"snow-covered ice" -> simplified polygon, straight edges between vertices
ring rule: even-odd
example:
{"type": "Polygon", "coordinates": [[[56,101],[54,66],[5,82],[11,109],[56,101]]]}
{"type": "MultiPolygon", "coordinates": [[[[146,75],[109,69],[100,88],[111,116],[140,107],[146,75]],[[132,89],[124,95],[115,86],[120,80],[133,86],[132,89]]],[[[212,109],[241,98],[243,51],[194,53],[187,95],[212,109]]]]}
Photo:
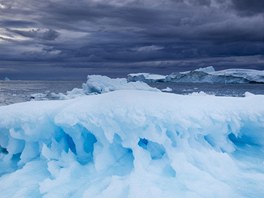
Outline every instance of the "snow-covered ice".
{"type": "MultiPolygon", "coordinates": [[[[53,101],[34,101],[0,107],[0,197],[121,197],[242,197],[262,197],[264,193],[264,96],[246,93],[244,97],[219,97],[202,94],[192,95],[182,95],[142,90],[118,90],[96,95],[88,95],[69,100],[53,101]]],[[[103,92],[101,86],[97,85],[99,92],[103,92]]]]}

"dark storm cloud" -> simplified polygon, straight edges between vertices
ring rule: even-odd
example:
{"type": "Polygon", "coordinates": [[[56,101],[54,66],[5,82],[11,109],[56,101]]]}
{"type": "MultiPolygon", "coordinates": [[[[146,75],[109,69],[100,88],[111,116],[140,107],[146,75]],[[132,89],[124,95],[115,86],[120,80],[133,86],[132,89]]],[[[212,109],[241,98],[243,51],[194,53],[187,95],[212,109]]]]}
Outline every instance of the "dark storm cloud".
{"type": "Polygon", "coordinates": [[[264,1],[262,0],[232,0],[235,9],[236,9],[243,14],[249,15],[260,14],[264,14],[264,1]]]}
{"type": "Polygon", "coordinates": [[[20,1],[16,0],[0,1],[0,71],[12,67],[21,75],[33,70],[37,73],[43,74],[48,70],[61,71],[68,75],[73,74],[77,76],[78,72],[71,71],[82,71],[81,75],[88,73],[100,73],[114,75],[121,75],[131,72],[150,72],[169,73],[175,71],[192,69],[200,66],[214,65],[219,69],[234,67],[253,68],[264,69],[263,64],[264,49],[263,45],[264,39],[264,19],[262,13],[264,7],[262,1],[210,0],[167,0],[160,2],[156,2],[148,0],[131,0],[123,1],[115,0],[109,1],[75,0],[71,1],[53,0],[38,2],[31,0],[20,1]]]}
{"type": "Polygon", "coordinates": [[[46,30],[34,29],[32,29],[27,31],[23,30],[16,30],[8,29],[9,32],[15,33],[20,35],[24,37],[40,39],[45,40],[55,40],[59,35],[60,34],[56,31],[51,29],[46,30]]]}
{"type": "Polygon", "coordinates": [[[9,28],[10,27],[31,27],[35,25],[35,23],[30,21],[22,20],[1,20],[0,22],[0,26],[3,27],[9,28]]]}

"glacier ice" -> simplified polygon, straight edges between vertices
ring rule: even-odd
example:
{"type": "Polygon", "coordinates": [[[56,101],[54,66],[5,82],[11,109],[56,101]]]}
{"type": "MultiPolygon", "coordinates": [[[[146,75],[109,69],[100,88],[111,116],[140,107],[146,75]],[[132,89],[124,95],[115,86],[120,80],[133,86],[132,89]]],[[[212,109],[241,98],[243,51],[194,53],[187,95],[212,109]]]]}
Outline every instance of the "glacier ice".
{"type": "Polygon", "coordinates": [[[56,101],[34,101],[0,107],[0,184],[1,197],[151,197],[262,197],[264,193],[264,96],[248,94],[244,97],[219,97],[201,94],[195,95],[179,95],[159,92],[136,90],[120,90],[96,95],[89,95],[68,100],[56,101]]]}

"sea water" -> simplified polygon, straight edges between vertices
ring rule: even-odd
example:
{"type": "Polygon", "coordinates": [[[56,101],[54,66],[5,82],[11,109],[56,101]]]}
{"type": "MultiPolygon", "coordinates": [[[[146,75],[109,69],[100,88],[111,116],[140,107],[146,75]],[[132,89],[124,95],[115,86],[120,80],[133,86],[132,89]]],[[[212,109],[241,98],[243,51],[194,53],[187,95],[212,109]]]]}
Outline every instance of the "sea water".
{"type": "Polygon", "coordinates": [[[190,94],[196,92],[204,92],[207,94],[219,96],[243,97],[245,93],[245,92],[249,92],[253,94],[262,95],[264,94],[264,84],[235,84],[213,83],[183,83],[168,82],[164,83],[150,83],[150,86],[153,86],[159,89],[166,89],[167,87],[171,89],[171,92],[178,94],[185,94],[183,95],[190,94]]]}
{"type": "Polygon", "coordinates": [[[47,93],[51,92],[58,93],[64,93],[69,90],[71,90],[76,87],[81,87],[82,83],[81,81],[22,81],[12,80],[10,81],[0,81],[0,105],[6,105],[15,103],[28,101],[32,99],[31,95],[33,94],[40,93],[47,93]]]}
{"type": "MultiPolygon", "coordinates": [[[[15,103],[28,101],[32,100],[32,94],[41,93],[45,94],[54,92],[55,93],[65,93],[75,88],[81,88],[83,81],[22,81],[12,80],[10,81],[0,81],[0,105],[6,105],[15,103]]],[[[220,96],[225,96],[240,97],[244,96],[245,92],[249,92],[253,94],[260,94],[264,95],[264,84],[221,84],[199,83],[179,83],[168,82],[164,83],[150,83],[149,85],[157,88],[162,90],[168,87],[172,89],[171,93],[182,94],[190,94],[196,92],[204,92],[208,94],[220,96]]],[[[46,99],[51,99],[50,97],[46,99]]]]}

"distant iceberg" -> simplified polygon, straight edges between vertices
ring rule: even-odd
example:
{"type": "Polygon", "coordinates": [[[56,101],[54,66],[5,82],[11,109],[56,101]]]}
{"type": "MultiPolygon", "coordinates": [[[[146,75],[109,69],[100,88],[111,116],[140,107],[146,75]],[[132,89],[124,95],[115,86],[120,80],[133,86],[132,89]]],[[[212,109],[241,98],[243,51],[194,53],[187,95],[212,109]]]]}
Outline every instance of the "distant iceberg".
{"type": "Polygon", "coordinates": [[[128,74],[127,79],[127,80],[131,82],[142,81],[147,83],[154,82],[164,82],[166,77],[165,75],[154,74],[146,73],[136,73],[134,74],[128,74]]]}
{"type": "Polygon", "coordinates": [[[263,185],[264,181],[264,96],[246,93],[246,97],[217,97],[204,94],[188,95],[179,95],[154,91],[134,90],[134,86],[130,85],[132,90],[112,90],[121,88],[128,82],[121,80],[114,88],[111,84],[108,88],[92,83],[91,78],[85,89],[88,93],[103,93],[84,96],[69,100],[57,101],[34,101],[0,107],[0,184],[1,197],[109,197],[113,198],[138,197],[168,198],[181,197],[262,197],[264,193],[263,185]]]}
{"type": "MultiPolygon", "coordinates": [[[[247,81],[250,83],[264,83],[264,70],[259,71],[261,70],[245,69],[225,69],[227,70],[222,70],[210,73],[209,74],[217,76],[223,76],[237,78],[245,79],[245,81],[247,81]]],[[[243,82],[242,79],[241,81],[243,82]]]]}
{"type": "Polygon", "coordinates": [[[210,67],[200,68],[192,71],[178,72],[170,74],[166,76],[159,75],[153,74],[142,73],[136,74],[129,74],[127,78],[129,81],[133,81],[154,82],[173,82],[196,83],[224,83],[228,84],[243,83],[264,83],[264,70],[242,69],[229,69],[217,71],[212,66],[208,66],[210,67]]]}

